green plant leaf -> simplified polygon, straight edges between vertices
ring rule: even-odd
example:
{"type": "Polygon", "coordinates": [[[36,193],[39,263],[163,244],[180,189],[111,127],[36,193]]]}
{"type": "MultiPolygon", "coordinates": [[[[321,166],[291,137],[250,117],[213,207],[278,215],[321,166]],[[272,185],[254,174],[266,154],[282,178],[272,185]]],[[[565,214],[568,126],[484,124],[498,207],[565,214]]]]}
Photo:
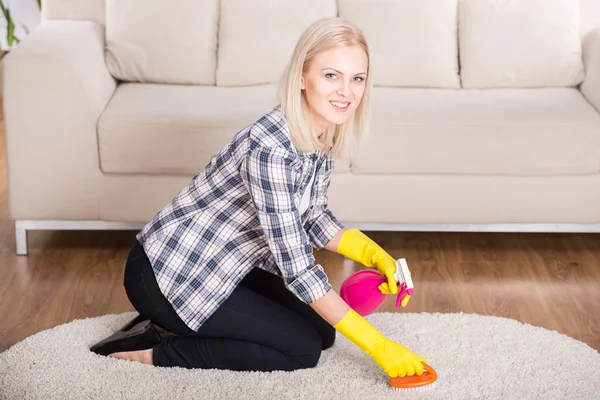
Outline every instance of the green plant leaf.
{"type": "Polygon", "coordinates": [[[15,27],[11,20],[8,25],[7,28],[7,41],[9,48],[13,48],[12,47],[15,42],[19,44],[19,39],[14,35],[15,27]]]}
{"type": "Polygon", "coordinates": [[[41,1],[43,0],[37,0],[38,5],[41,11],[42,4],[41,6],[41,1]]]}
{"type": "Polygon", "coordinates": [[[10,11],[2,2],[2,0],[0,0],[0,8],[4,16],[6,23],[6,36],[8,47],[11,48],[15,43],[18,44],[21,40],[15,36],[15,25],[10,13],[10,11]]]}
{"type": "Polygon", "coordinates": [[[0,1],[0,8],[2,11],[4,15],[5,19],[7,22],[10,21],[10,15],[7,8],[4,5],[1,0],[0,1]]]}

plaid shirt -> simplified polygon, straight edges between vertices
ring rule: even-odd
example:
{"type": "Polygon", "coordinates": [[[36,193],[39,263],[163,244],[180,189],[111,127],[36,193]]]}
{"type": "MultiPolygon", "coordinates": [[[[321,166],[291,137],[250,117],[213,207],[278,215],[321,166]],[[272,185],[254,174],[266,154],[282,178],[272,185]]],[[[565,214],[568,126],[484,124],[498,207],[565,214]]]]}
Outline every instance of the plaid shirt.
{"type": "Polygon", "coordinates": [[[222,150],[212,157],[205,169],[194,177],[137,235],[153,267],[159,287],[184,322],[193,330],[197,330],[227,298],[237,285],[252,268],[258,267],[281,276],[285,285],[293,294],[306,303],[320,299],[331,287],[322,266],[315,263],[312,248],[322,249],[343,226],[327,207],[327,191],[335,161],[329,155],[316,152],[306,153],[297,151],[291,142],[286,118],[278,105],[251,125],[238,132],[222,150]],[[301,216],[297,209],[315,166],[316,170],[309,209],[301,216]]]}

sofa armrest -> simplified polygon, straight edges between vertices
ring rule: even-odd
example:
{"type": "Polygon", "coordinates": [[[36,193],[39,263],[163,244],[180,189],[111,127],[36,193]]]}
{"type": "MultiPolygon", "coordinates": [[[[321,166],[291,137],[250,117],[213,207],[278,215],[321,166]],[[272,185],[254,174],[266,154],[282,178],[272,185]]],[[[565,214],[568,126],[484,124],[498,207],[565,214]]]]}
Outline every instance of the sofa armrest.
{"type": "Polygon", "coordinates": [[[586,98],[595,108],[600,113],[600,28],[596,28],[587,32],[583,39],[583,58],[586,74],[585,79],[580,86],[581,91],[586,98]]]}
{"type": "Polygon", "coordinates": [[[4,108],[9,198],[9,217],[16,220],[31,219],[96,219],[98,215],[98,183],[100,176],[96,128],[98,119],[116,89],[116,83],[108,71],[104,61],[104,33],[102,27],[91,21],[48,21],[37,28],[3,59],[2,79],[4,94],[4,108]]]}

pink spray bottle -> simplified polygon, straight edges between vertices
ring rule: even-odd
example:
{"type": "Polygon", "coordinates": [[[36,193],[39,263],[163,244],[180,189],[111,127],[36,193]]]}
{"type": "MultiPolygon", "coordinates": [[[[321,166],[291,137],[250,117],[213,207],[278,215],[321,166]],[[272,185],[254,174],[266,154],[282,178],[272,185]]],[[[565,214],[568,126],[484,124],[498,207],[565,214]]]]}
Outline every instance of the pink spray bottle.
{"type": "MultiPolygon", "coordinates": [[[[387,278],[381,273],[374,269],[363,269],[353,274],[344,281],[341,287],[340,295],[345,302],[361,316],[366,316],[374,312],[384,303],[386,296],[378,288],[381,283],[387,282],[387,278]]],[[[399,290],[396,302],[396,309],[402,305],[402,300],[408,295],[412,296],[414,291],[414,287],[409,269],[405,259],[401,258],[396,261],[396,268],[395,277],[399,286],[399,290]]]]}

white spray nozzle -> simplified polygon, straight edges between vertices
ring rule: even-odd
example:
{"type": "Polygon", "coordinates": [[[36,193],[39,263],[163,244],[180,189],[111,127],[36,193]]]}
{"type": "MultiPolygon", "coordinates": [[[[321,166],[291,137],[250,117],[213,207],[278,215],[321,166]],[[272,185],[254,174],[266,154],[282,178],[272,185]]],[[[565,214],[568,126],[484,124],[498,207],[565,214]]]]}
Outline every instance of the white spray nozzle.
{"type": "Polygon", "coordinates": [[[403,258],[401,258],[396,261],[396,271],[395,276],[396,280],[399,284],[406,283],[408,289],[413,289],[414,287],[410,272],[406,260],[403,258]]]}

